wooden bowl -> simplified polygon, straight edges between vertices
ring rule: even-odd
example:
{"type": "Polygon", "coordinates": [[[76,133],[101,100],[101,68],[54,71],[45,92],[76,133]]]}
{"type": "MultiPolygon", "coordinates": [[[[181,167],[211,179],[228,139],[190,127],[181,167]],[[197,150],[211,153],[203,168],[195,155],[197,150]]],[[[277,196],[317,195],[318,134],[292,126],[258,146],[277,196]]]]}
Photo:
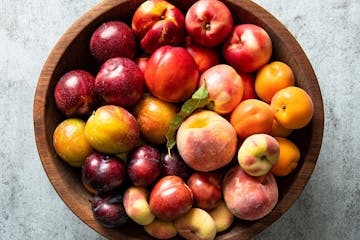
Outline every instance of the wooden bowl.
{"type": "MultiPolygon", "coordinates": [[[[55,128],[64,118],[56,108],[53,95],[56,82],[66,72],[78,68],[85,69],[96,75],[99,67],[93,59],[88,50],[88,45],[91,35],[103,22],[111,20],[120,20],[130,24],[132,14],[143,1],[139,0],[104,0],[86,13],[73,24],[60,39],[50,54],[44,66],[39,79],[34,100],[34,126],[37,146],[41,161],[49,179],[57,192],[68,207],[86,224],[102,235],[110,239],[151,239],[140,226],[130,223],[118,229],[108,229],[101,226],[94,220],[91,210],[89,200],[92,196],[84,190],[80,180],[80,170],[71,167],[57,156],[52,145],[52,136],[55,128]]],[[[281,23],[264,9],[251,1],[245,0],[225,0],[224,2],[232,12],[234,19],[234,24],[245,23],[252,23],[263,27],[271,37],[273,44],[273,59],[285,62],[293,69],[296,80],[296,85],[306,90],[313,99],[315,112],[312,120],[305,128],[295,131],[290,138],[299,146],[302,156],[296,170],[286,177],[278,178],[279,194],[279,201],[271,213],[262,219],[255,221],[244,221],[236,219],[231,229],[217,235],[217,239],[247,239],[255,235],[270,225],[289,209],[302,192],[314,169],[321,147],[324,123],[323,103],[319,86],[313,69],[307,57],[295,39],[281,23]]],[[[174,0],[170,2],[179,7],[184,13],[195,1],[174,0]]]]}

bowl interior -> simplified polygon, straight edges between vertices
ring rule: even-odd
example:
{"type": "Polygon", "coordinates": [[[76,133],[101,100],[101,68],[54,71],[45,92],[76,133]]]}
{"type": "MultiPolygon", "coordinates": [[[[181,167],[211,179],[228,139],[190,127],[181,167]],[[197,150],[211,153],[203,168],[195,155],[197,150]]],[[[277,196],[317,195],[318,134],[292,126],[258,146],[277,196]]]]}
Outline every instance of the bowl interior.
{"type": "MultiPolygon", "coordinates": [[[[108,229],[101,226],[94,220],[90,206],[91,195],[83,188],[80,178],[80,170],[71,167],[58,158],[52,145],[52,135],[56,127],[64,118],[56,108],[54,101],[53,94],[56,82],[65,72],[75,69],[84,69],[96,75],[99,66],[93,59],[89,52],[88,45],[91,35],[96,28],[106,21],[113,20],[123,21],[131,25],[131,15],[143,1],[139,0],[129,1],[122,0],[118,1],[104,0],[77,20],[60,39],[50,54],[44,66],[39,79],[34,100],[34,127],[37,146],[41,161],[49,179],[57,192],[65,203],[82,221],[101,234],[110,239],[151,239],[140,226],[130,223],[118,229],[108,229]]],[[[268,12],[253,2],[245,0],[241,1],[229,0],[223,1],[230,9],[234,18],[234,24],[251,23],[261,26],[269,33],[273,43],[273,60],[279,60],[285,62],[294,70],[296,85],[306,90],[313,99],[315,111],[312,121],[305,128],[295,131],[290,137],[299,147],[302,155],[297,169],[288,176],[277,179],[279,190],[279,200],[273,211],[265,217],[256,221],[244,221],[236,219],[231,229],[217,235],[217,239],[229,239],[250,238],[267,227],[287,211],[301,193],[312,173],[315,166],[322,142],[324,116],[323,111],[323,104],[320,89],[315,74],[307,57],[297,42],[284,26],[268,12]]],[[[175,0],[171,2],[185,12],[196,0],[187,1],[175,0]]]]}

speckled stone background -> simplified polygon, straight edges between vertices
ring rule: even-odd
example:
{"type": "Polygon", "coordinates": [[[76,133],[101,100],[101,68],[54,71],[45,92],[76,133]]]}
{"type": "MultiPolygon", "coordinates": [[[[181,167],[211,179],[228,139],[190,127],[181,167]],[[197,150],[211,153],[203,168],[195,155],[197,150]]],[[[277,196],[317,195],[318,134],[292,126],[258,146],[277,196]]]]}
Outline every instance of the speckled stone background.
{"type": "MultiPolygon", "coordinates": [[[[301,196],[286,214],[270,227],[254,238],[258,240],[269,239],[360,239],[360,139],[360,126],[360,0],[304,0],[300,1],[264,0],[255,0],[281,21],[297,39],[309,58],[317,75],[322,92],[325,108],[325,129],[322,148],[315,171],[301,196]]],[[[98,0],[0,0],[0,139],[0,239],[8,240],[25,239],[49,239],[58,240],[83,239],[104,239],[78,219],[63,203],[52,187],[44,172],[38,156],[34,139],[32,108],[35,89],[42,66],[55,43],[70,25],[82,14],[96,4],[98,0]]]]}

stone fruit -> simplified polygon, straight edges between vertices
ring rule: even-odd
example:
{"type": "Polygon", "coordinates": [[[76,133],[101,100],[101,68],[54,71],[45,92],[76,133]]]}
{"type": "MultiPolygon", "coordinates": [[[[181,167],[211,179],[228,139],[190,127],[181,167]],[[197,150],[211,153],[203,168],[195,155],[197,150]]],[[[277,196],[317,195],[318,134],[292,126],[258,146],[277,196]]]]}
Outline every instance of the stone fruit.
{"type": "Polygon", "coordinates": [[[279,144],[280,150],[279,158],[277,162],[272,166],[271,171],[275,176],[285,176],[291,173],[297,166],[300,159],[301,154],[299,149],[291,140],[281,137],[275,137],[279,144]]]}
{"type": "Polygon", "coordinates": [[[183,215],[187,212],[192,208],[193,200],[193,194],[191,190],[184,182],[180,177],[176,176],[165,176],[158,181],[152,189],[149,200],[151,212],[159,219],[167,221],[171,221],[176,219],[183,215]]]}
{"type": "Polygon", "coordinates": [[[209,172],[194,172],[190,177],[187,182],[187,184],[193,192],[194,201],[193,206],[201,208],[205,210],[211,210],[215,208],[220,202],[222,198],[222,180],[219,174],[209,172]]]}
{"type": "Polygon", "coordinates": [[[254,134],[261,133],[265,133],[269,134],[271,132],[273,123],[273,113],[271,107],[266,103],[260,100],[256,99],[249,99],[244,101],[243,101],[237,106],[235,108],[231,114],[230,121],[233,127],[234,127],[239,138],[244,139],[254,134]]]}
{"type": "Polygon", "coordinates": [[[261,176],[265,175],[278,160],[280,151],[279,144],[275,138],[267,134],[255,134],[246,138],[242,144],[239,149],[237,158],[240,165],[244,171],[248,174],[252,176],[261,176]]]}
{"type": "Polygon", "coordinates": [[[208,211],[208,212],[213,219],[215,223],[216,227],[216,232],[221,232],[226,230],[229,229],[233,222],[234,218],[234,216],[227,207],[224,201],[222,199],[214,210],[208,211]]]}
{"type": "Polygon", "coordinates": [[[243,93],[242,101],[249,99],[255,99],[257,98],[255,90],[255,79],[253,74],[241,73],[239,73],[240,76],[242,80],[244,90],[243,93]]]}
{"type": "Polygon", "coordinates": [[[191,240],[195,240],[199,239],[206,240],[210,240],[215,239],[216,233],[216,225],[209,213],[204,210],[200,208],[192,208],[189,212],[175,220],[175,227],[179,234],[186,239],[191,240]]]}
{"type": "Polygon", "coordinates": [[[128,151],[135,147],[139,139],[140,132],[138,124],[134,116],[125,109],[121,107],[113,105],[105,105],[98,108],[89,118],[86,123],[85,130],[85,135],[91,146],[100,152],[111,154],[123,153],[128,151]]]}
{"type": "Polygon", "coordinates": [[[220,1],[216,0],[202,0],[194,3],[188,10],[185,17],[185,23],[187,32],[192,38],[196,43],[206,46],[211,47],[217,46],[223,42],[230,32],[233,26],[233,20],[232,15],[230,11],[225,4],[220,1]]]}
{"type": "Polygon", "coordinates": [[[258,97],[262,100],[266,102],[270,102],[274,94],[278,91],[282,89],[290,86],[294,86],[295,82],[294,75],[291,68],[286,64],[282,62],[278,61],[273,61],[263,66],[257,71],[255,79],[255,90],[258,97]]]}
{"type": "Polygon", "coordinates": [[[274,95],[271,101],[271,107],[273,111],[275,118],[281,126],[290,129],[297,129],[305,127],[311,120],[314,112],[314,108],[313,104],[312,99],[304,89],[295,86],[291,86],[280,90],[274,95]]]}
{"type": "Polygon", "coordinates": [[[148,61],[145,71],[145,78],[146,84],[149,90],[153,95],[161,100],[169,102],[181,102],[189,98],[196,89],[198,82],[199,74],[198,67],[195,61],[188,51],[181,47],[163,46],[158,49],[153,53],[148,61]]]}
{"type": "Polygon", "coordinates": [[[181,157],[177,150],[177,149],[172,148],[170,154],[166,151],[161,154],[160,163],[161,172],[162,176],[166,176],[173,175],[178,176],[183,179],[182,180],[186,182],[192,173],[192,169],[187,165],[181,157]]]}
{"type": "Polygon", "coordinates": [[[119,194],[110,194],[112,195],[102,196],[96,195],[92,198],[92,202],[91,206],[94,218],[100,224],[105,227],[110,228],[115,228],[120,226],[127,222],[128,218],[125,211],[123,204],[123,197],[119,194]]]}
{"type": "Polygon", "coordinates": [[[139,57],[135,59],[135,62],[140,70],[144,73],[147,65],[147,60],[148,62],[149,57],[139,57]]]}
{"type": "Polygon", "coordinates": [[[208,107],[212,110],[220,114],[224,114],[229,113],[239,104],[242,98],[244,90],[242,80],[239,74],[230,66],[226,64],[219,64],[212,67],[207,70],[200,76],[199,85],[200,87],[206,80],[206,84],[208,93],[208,98],[211,102],[208,107]]]}
{"type": "Polygon", "coordinates": [[[62,113],[68,117],[81,116],[85,116],[89,115],[97,103],[97,97],[95,91],[94,84],[95,80],[92,74],[86,71],[82,70],[73,70],[64,74],[57,83],[55,87],[54,95],[55,101],[57,107],[62,113]]]}
{"type": "Polygon", "coordinates": [[[149,142],[156,144],[162,144],[166,142],[166,134],[168,130],[170,124],[173,118],[175,117],[178,107],[174,104],[163,101],[149,94],[145,94],[142,98],[136,105],[133,111],[139,125],[142,136],[149,142]]]}
{"type": "Polygon", "coordinates": [[[259,177],[254,177],[249,175],[238,165],[231,168],[224,177],[223,182],[223,194],[226,205],[231,212],[237,217],[244,220],[257,220],[269,214],[275,206],[278,200],[278,188],[274,176],[269,171],[266,175],[259,177]]]}
{"type": "Polygon", "coordinates": [[[140,225],[147,225],[154,221],[155,217],[152,213],[151,214],[150,207],[148,201],[148,192],[146,188],[142,187],[130,186],[124,193],[124,207],[127,215],[135,222],[140,225]]]}
{"type": "Polygon", "coordinates": [[[113,58],[106,61],[101,67],[95,79],[95,89],[98,95],[103,99],[106,104],[111,104],[118,105],[123,107],[127,107],[135,105],[139,101],[143,94],[145,82],[143,73],[138,67],[135,62],[127,58],[121,57],[113,58]]]}
{"type": "Polygon", "coordinates": [[[58,156],[63,160],[69,164],[74,167],[81,167],[83,162],[87,156],[91,154],[93,150],[88,140],[85,135],[85,123],[82,119],[76,118],[68,118],[60,123],[56,128],[53,134],[53,145],[58,156]]]}
{"type": "Polygon", "coordinates": [[[82,166],[82,181],[90,188],[94,190],[90,192],[97,192],[101,193],[108,192],[118,189],[122,186],[126,176],[126,167],[123,161],[115,157],[96,152],[87,157],[84,162],[82,166]]]}
{"type": "Polygon", "coordinates": [[[264,29],[256,25],[252,24],[241,24],[234,27],[232,31],[224,42],[222,52],[225,60],[239,72],[245,72],[249,73],[257,70],[264,65],[269,61],[272,54],[272,44],[271,39],[267,33],[264,29]]]}
{"type": "Polygon", "coordinates": [[[211,67],[216,65],[219,64],[220,60],[219,54],[216,50],[215,48],[207,47],[195,43],[190,39],[192,38],[188,36],[185,38],[185,42],[183,46],[192,56],[198,66],[199,72],[199,74],[201,74],[205,71],[211,67]]]}
{"type": "Polygon", "coordinates": [[[270,135],[274,136],[275,137],[288,137],[293,131],[293,129],[288,129],[279,124],[277,120],[274,117],[273,122],[272,129],[270,135]]]}
{"type": "Polygon", "coordinates": [[[200,110],[189,116],[180,126],[178,130],[176,139],[178,151],[183,159],[187,164],[189,166],[195,170],[205,172],[215,170],[228,164],[233,158],[236,152],[237,138],[235,130],[228,121],[215,112],[207,110],[200,110]]]}
{"type": "Polygon", "coordinates": [[[92,35],[90,41],[90,51],[93,56],[99,63],[103,63],[111,58],[118,57],[134,58],[136,51],[136,41],[135,36],[133,32],[129,26],[125,23],[120,21],[110,21],[104,23],[96,29],[96,30],[92,35]]]}
{"type": "Polygon", "coordinates": [[[144,230],[150,235],[158,239],[170,239],[176,236],[177,235],[177,231],[174,225],[174,222],[172,221],[164,221],[159,219],[155,219],[153,222],[145,226],[144,225],[144,230]]]}
{"type": "Polygon", "coordinates": [[[159,166],[160,158],[160,154],[156,148],[147,145],[143,145],[134,149],[130,154],[128,158],[128,174],[131,181],[134,186],[144,187],[149,185],[153,183],[157,180],[160,175],[160,164],[159,166]]]}
{"type": "Polygon", "coordinates": [[[180,46],[184,40],[185,34],[185,27],[184,16],[178,8],[166,1],[153,0],[149,0],[144,2],[138,7],[133,15],[132,22],[132,29],[140,41],[141,48],[146,52],[151,54],[160,47],[165,45],[180,46]]]}

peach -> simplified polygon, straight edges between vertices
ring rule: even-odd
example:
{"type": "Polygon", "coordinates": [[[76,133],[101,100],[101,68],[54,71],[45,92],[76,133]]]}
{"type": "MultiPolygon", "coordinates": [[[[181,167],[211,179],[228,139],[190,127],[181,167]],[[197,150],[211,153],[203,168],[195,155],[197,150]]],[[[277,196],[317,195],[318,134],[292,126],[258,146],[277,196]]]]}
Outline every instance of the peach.
{"type": "Polygon", "coordinates": [[[166,138],[165,136],[168,130],[169,126],[177,111],[177,106],[171,103],[165,102],[149,94],[145,94],[142,98],[137,104],[134,109],[134,115],[138,122],[142,136],[148,141],[152,143],[158,144],[162,144],[166,142],[166,138]]]}
{"type": "Polygon", "coordinates": [[[192,208],[189,212],[175,220],[175,227],[179,234],[186,239],[191,240],[199,240],[197,239],[206,240],[211,240],[215,238],[216,234],[216,225],[214,221],[210,215],[204,210],[200,208],[192,208]]]}
{"type": "Polygon", "coordinates": [[[227,207],[224,201],[222,200],[214,210],[209,211],[210,216],[212,217],[215,223],[216,227],[216,232],[221,232],[227,230],[232,225],[234,218],[234,216],[227,207]]]}
{"type": "Polygon", "coordinates": [[[177,231],[176,229],[173,221],[164,221],[159,219],[155,219],[152,223],[149,224],[144,226],[144,230],[150,235],[158,239],[170,239],[176,236],[177,235],[177,231]]]}
{"type": "Polygon", "coordinates": [[[150,207],[148,201],[148,195],[149,195],[145,187],[139,187],[131,186],[125,191],[124,196],[124,206],[126,213],[132,220],[140,225],[147,225],[153,222],[155,218],[155,217],[151,212],[150,207]]]}
{"type": "Polygon", "coordinates": [[[280,150],[278,141],[270,135],[266,134],[255,134],[246,138],[240,147],[238,153],[238,161],[243,170],[248,174],[252,176],[260,176],[265,175],[278,160],[279,158],[280,150]]]}
{"type": "Polygon", "coordinates": [[[278,188],[274,177],[270,171],[266,175],[259,177],[254,177],[249,175],[238,165],[231,168],[225,175],[223,181],[223,192],[224,200],[229,210],[237,217],[244,220],[257,220],[269,214],[275,206],[278,200],[278,188]]]}
{"type": "Polygon", "coordinates": [[[239,104],[242,98],[244,90],[242,80],[239,74],[230,66],[226,64],[219,64],[212,67],[207,70],[200,76],[199,83],[200,87],[206,80],[208,94],[208,98],[211,102],[208,107],[209,108],[220,114],[224,114],[229,113],[239,104]]]}
{"type": "Polygon", "coordinates": [[[101,152],[111,154],[115,154],[129,151],[130,150],[135,147],[139,139],[140,132],[138,124],[134,116],[125,109],[121,107],[113,105],[105,105],[98,108],[88,119],[85,126],[85,134],[91,146],[95,149],[101,152]]]}
{"type": "Polygon", "coordinates": [[[178,151],[183,159],[189,166],[195,170],[206,172],[218,169],[228,164],[233,158],[235,154],[237,145],[237,136],[235,130],[227,120],[215,112],[207,110],[199,110],[188,117],[180,126],[178,130],[176,139],[178,151]]]}
{"type": "Polygon", "coordinates": [[[81,167],[83,162],[89,154],[90,155],[93,151],[93,150],[90,144],[85,135],[85,123],[82,119],[78,118],[68,118],[59,124],[56,128],[53,134],[53,144],[56,152],[60,157],[63,160],[69,164],[74,167],[81,167]]]}

